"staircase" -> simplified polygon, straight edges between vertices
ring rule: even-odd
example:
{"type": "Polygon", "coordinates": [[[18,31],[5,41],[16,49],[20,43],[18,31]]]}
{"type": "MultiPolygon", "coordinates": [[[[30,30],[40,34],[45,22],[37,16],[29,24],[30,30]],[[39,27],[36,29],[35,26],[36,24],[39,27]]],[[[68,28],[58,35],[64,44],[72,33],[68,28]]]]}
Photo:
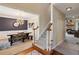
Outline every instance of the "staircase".
{"type": "Polygon", "coordinates": [[[33,44],[43,50],[49,51],[50,48],[51,50],[52,41],[54,40],[51,40],[50,36],[51,38],[50,34],[51,36],[50,32],[53,30],[51,29],[52,23],[49,22],[40,34],[37,41],[36,39],[34,44],[33,42],[33,44]]]}

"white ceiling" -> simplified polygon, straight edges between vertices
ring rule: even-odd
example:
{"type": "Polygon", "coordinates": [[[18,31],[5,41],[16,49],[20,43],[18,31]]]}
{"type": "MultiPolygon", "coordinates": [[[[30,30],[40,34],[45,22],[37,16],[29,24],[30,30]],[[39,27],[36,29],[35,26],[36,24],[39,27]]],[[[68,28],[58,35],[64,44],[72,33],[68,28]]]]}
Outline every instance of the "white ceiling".
{"type": "Polygon", "coordinates": [[[79,3],[55,3],[54,6],[63,13],[65,13],[63,14],[67,13],[66,8],[71,7],[72,7],[72,9],[71,13],[75,16],[79,16],[79,3]]]}
{"type": "Polygon", "coordinates": [[[38,16],[37,14],[36,14],[25,12],[21,10],[11,8],[3,6],[0,6],[0,16],[4,17],[15,18],[20,18],[21,17],[25,20],[31,19],[38,16]]]}

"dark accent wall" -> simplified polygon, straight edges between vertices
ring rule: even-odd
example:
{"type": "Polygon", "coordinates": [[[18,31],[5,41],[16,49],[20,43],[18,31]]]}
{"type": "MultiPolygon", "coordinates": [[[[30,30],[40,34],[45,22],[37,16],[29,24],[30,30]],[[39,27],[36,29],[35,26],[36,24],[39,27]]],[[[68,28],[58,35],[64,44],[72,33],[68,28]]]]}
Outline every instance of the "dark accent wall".
{"type": "Polygon", "coordinates": [[[19,26],[20,27],[14,27],[14,25],[13,25],[16,20],[16,19],[9,18],[1,17],[0,18],[0,31],[4,31],[15,30],[27,30],[27,20],[24,20],[24,24],[19,26]]]}

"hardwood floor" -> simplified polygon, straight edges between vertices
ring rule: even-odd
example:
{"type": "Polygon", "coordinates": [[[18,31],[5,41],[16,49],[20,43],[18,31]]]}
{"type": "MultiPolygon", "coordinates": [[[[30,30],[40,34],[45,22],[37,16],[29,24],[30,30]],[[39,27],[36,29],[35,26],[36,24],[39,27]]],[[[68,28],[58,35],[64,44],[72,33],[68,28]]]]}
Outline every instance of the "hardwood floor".
{"type": "Polygon", "coordinates": [[[48,51],[40,49],[40,48],[34,45],[31,45],[33,46],[29,48],[23,51],[22,51],[16,55],[24,55],[28,54],[28,53],[33,51],[34,50],[35,50],[44,55],[48,55],[48,51]]]}
{"type": "Polygon", "coordinates": [[[51,55],[63,55],[63,54],[55,50],[52,50],[50,54],[51,55]]]}
{"type": "Polygon", "coordinates": [[[29,48],[23,51],[22,51],[16,55],[27,55],[28,53],[33,51],[34,50],[35,50],[42,54],[43,55],[63,55],[63,54],[55,50],[52,50],[50,54],[48,51],[44,50],[41,49],[33,44],[32,47],[29,48]]]}
{"type": "Polygon", "coordinates": [[[49,55],[49,52],[45,50],[43,50],[33,44],[32,43],[33,48],[44,55],[49,55]]]}
{"type": "Polygon", "coordinates": [[[34,49],[35,48],[31,47],[27,49],[23,51],[22,51],[16,55],[26,55],[28,53],[33,51],[34,49]]]}

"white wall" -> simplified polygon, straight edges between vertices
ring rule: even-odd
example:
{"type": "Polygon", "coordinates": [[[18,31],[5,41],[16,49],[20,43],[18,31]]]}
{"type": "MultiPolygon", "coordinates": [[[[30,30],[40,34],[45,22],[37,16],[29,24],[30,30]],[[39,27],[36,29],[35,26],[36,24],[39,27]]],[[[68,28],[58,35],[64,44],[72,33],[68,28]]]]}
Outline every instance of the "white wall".
{"type": "Polygon", "coordinates": [[[54,46],[59,45],[64,39],[64,14],[61,13],[58,9],[53,6],[53,27],[54,25],[53,30],[53,35],[54,43],[53,41],[54,45],[54,46]]]}
{"type": "MultiPolygon", "coordinates": [[[[37,17],[35,17],[29,20],[28,19],[28,23],[34,23],[34,25],[30,28],[28,30],[32,32],[31,35],[34,35],[33,26],[34,26],[35,29],[37,26],[39,27],[40,26],[39,23],[39,16],[37,17]]],[[[35,40],[38,40],[39,34],[39,28],[36,30],[35,31],[35,40]]]]}
{"type": "Polygon", "coordinates": [[[0,35],[5,35],[16,34],[20,32],[28,32],[28,30],[13,30],[9,31],[0,31],[0,35]]]}

